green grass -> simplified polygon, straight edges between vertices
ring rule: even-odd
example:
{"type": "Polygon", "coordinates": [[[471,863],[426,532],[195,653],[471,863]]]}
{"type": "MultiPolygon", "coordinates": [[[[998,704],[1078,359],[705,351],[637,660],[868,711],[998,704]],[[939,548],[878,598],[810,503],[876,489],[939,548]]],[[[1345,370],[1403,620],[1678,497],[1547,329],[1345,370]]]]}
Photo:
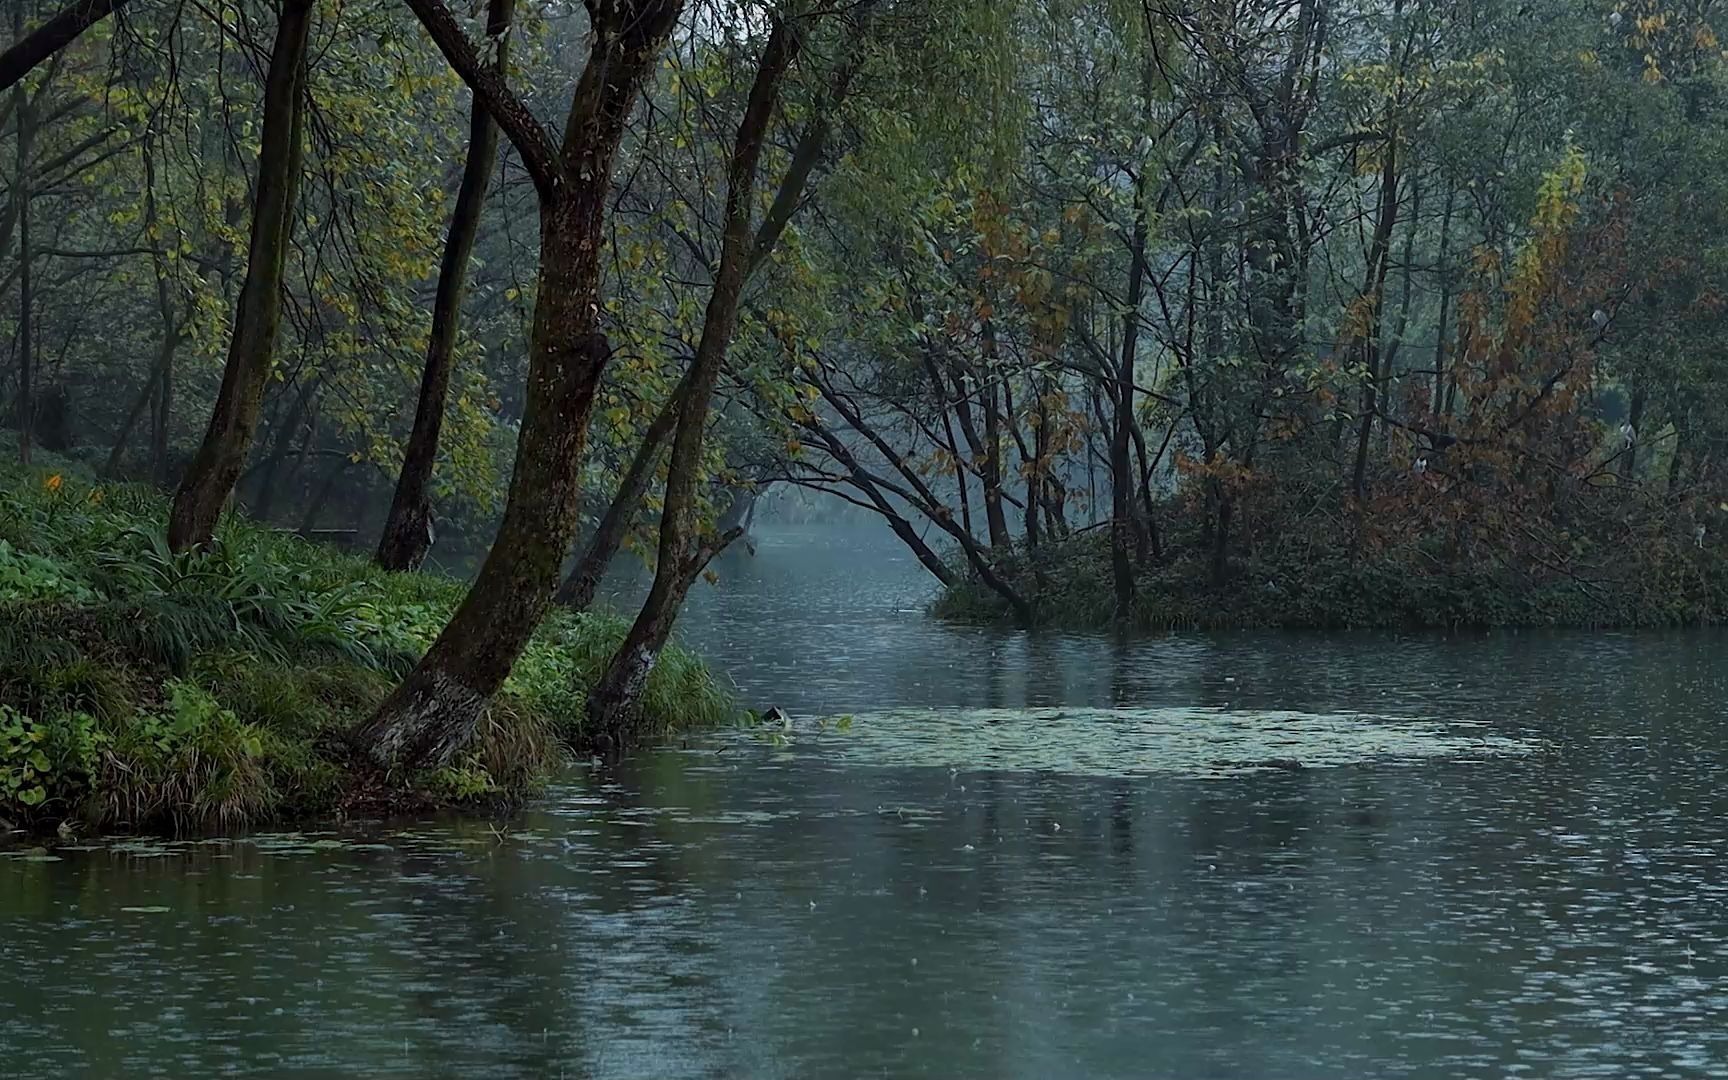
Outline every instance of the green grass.
{"type": "MultiPolygon", "coordinates": [[[[175,555],[163,541],[167,499],[147,488],[97,483],[63,462],[29,470],[0,465],[0,820],[35,828],[61,823],[94,830],[179,831],[234,828],[369,808],[515,799],[532,791],[586,743],[584,698],[628,626],[616,616],[553,614],[532,641],[468,750],[453,765],[382,791],[370,770],[351,770],[344,733],[371,713],[435,637],[462,596],[462,583],[433,574],[386,574],[366,560],[237,519],[226,520],[208,550],[175,555]]],[[[643,738],[726,721],[736,714],[730,692],[694,655],[674,646],[659,661],[642,704],[643,738]]]]}

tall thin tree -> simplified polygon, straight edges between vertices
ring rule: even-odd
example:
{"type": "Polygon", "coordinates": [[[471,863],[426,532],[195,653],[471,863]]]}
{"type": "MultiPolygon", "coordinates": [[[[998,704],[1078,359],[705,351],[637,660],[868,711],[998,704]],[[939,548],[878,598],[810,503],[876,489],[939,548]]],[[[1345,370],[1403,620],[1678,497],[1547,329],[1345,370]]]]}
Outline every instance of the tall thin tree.
{"type": "MultiPolygon", "coordinates": [[[[452,370],[467,275],[496,158],[499,129],[477,93],[471,105],[469,150],[447,236],[438,279],[429,338],[414,421],[376,557],[386,570],[401,571],[419,568],[432,544],[431,487],[452,370]]],[[[492,66],[502,74],[506,69],[514,0],[489,0],[486,33],[493,46],[492,66]]]]}
{"type": "Polygon", "coordinates": [[[588,698],[589,720],[596,730],[615,734],[631,719],[654,664],[669,635],[677,610],[695,579],[717,551],[735,538],[737,529],[709,538],[698,535],[696,503],[710,402],[736,328],[739,305],[751,260],[758,165],[784,80],[803,43],[802,26],[778,16],[772,22],[730,156],[721,253],[691,371],[680,402],[661,520],[655,578],[636,620],[588,698]]]}
{"type": "Polygon", "coordinates": [[[180,484],[171,509],[168,532],[169,545],[179,552],[208,542],[240,476],[257,427],[264,394],[270,375],[281,316],[281,295],[290,238],[303,139],[306,56],[313,6],[312,0],[283,0],[266,79],[261,140],[247,268],[240,294],[222,382],[204,440],[180,484]]]}

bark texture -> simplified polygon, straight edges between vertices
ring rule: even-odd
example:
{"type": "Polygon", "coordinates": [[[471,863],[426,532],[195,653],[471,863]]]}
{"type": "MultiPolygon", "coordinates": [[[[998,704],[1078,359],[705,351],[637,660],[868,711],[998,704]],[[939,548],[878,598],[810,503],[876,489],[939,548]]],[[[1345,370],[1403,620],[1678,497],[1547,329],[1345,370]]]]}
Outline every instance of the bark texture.
{"type": "Polygon", "coordinates": [[[490,698],[500,688],[546,611],[576,524],[579,505],[579,466],[597,389],[611,352],[598,327],[603,229],[615,159],[628,116],[682,9],[682,0],[590,0],[591,54],[575,89],[563,145],[555,149],[526,107],[510,93],[500,74],[477,62],[449,12],[438,0],[410,0],[410,5],[452,65],[493,113],[534,177],[540,198],[541,249],[536,306],[531,328],[528,385],[515,465],[499,534],[464,601],[422,660],[371,719],[353,734],[358,747],[380,767],[407,769],[445,764],[470,740],[490,698]]]}

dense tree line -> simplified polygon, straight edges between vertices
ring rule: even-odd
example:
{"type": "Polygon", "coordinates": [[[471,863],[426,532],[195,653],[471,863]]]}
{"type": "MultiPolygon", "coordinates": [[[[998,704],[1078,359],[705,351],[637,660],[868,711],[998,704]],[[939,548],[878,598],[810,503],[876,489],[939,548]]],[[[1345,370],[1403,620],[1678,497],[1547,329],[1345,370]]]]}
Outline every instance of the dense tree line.
{"type": "Polygon", "coordinates": [[[1511,574],[1590,583],[1610,556],[1706,545],[1726,424],[1713,349],[1720,311],[1722,16],[1708,0],[1018,0],[585,0],[275,0],[18,0],[0,67],[0,192],[4,412],[20,441],[174,490],[168,540],[178,550],[207,544],[226,509],[369,549],[392,571],[466,551],[479,561],[466,602],[357,741],[381,765],[442,763],[463,746],[552,602],[584,608],[620,550],[648,556],[654,580],[630,632],[587,701],[594,729],[621,740],[684,598],[769,484],[830,492],[882,517],[943,585],[981,588],[1017,620],[1036,622],[1053,602],[1047,552],[1096,552],[1117,615],[1130,616],[1156,576],[1176,571],[1220,589],[1260,571],[1378,560],[1435,573],[1488,560],[1511,574]]]}
{"type": "Polygon", "coordinates": [[[1667,564],[1670,592],[1716,530],[1724,416],[1712,341],[1721,328],[1721,190],[1713,165],[1723,136],[1721,10],[1714,4],[1280,0],[1185,3],[1026,4],[993,44],[1011,57],[992,118],[997,138],[944,143],[918,118],[858,160],[857,188],[827,205],[806,345],[786,366],[812,404],[791,414],[788,477],[877,509],[945,583],[956,577],[1024,622],[1063,602],[1049,575],[1062,557],[1099,558],[1116,616],[1159,617],[1136,589],[1171,578],[1282,595],[1288,582],[1336,565],[1342,582],[1368,565],[1429,577],[1491,565],[1510,589],[1566,581],[1585,604],[1607,584],[1643,588],[1653,561],[1667,564]]]}

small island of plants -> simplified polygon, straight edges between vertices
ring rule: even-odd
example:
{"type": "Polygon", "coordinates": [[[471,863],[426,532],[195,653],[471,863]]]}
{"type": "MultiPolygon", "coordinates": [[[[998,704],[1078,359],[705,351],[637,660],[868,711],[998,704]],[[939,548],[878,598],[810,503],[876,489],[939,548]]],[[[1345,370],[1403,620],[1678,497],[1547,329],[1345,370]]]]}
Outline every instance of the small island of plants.
{"type": "MultiPolygon", "coordinates": [[[[374,710],[436,635],[461,597],[462,583],[433,573],[386,573],[368,561],[237,517],[227,519],[208,547],[175,555],[164,540],[168,500],[145,486],[100,483],[52,463],[27,471],[9,465],[0,476],[0,824],[37,831],[175,831],[241,827],[288,819],[520,798],[586,745],[584,696],[628,627],[614,615],[556,613],[546,620],[488,713],[472,746],[449,765],[399,776],[380,773],[349,747],[345,734],[374,710]]],[[[647,733],[722,721],[732,713],[729,693],[696,658],[674,646],[656,664],[640,712],[647,733]]]]}

